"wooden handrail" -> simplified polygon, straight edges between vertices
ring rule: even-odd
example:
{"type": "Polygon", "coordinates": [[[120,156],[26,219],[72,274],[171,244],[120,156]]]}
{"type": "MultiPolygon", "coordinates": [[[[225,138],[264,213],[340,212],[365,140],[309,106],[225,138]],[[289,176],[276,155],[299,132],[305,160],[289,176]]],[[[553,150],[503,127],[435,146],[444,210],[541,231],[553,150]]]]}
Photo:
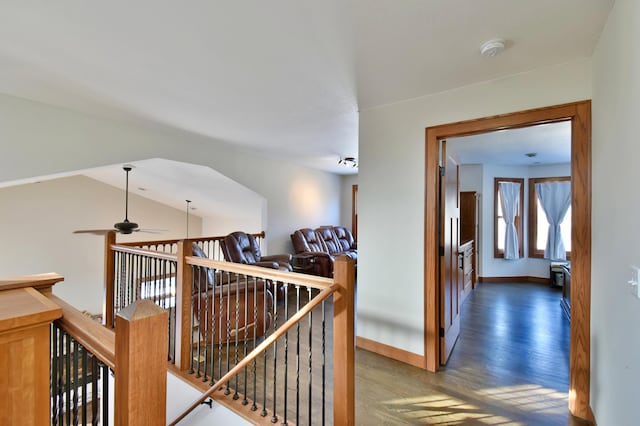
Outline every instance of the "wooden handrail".
{"type": "Polygon", "coordinates": [[[165,260],[173,261],[177,261],[177,255],[168,253],[134,247],[127,246],[119,244],[114,244],[110,246],[112,250],[122,253],[127,253],[142,256],[165,260]]]}
{"type": "MultiPolygon", "coordinates": [[[[119,243],[119,245],[139,247],[139,246],[152,245],[175,244],[182,239],[167,239],[165,240],[153,240],[147,241],[129,242],[125,242],[119,243]]],[[[211,237],[201,237],[189,238],[189,240],[193,242],[214,241],[218,241],[223,240],[226,236],[213,236],[211,237]]],[[[261,231],[263,232],[250,234],[251,235],[257,238],[265,238],[265,231],[261,231]]]]}
{"type": "Polygon", "coordinates": [[[100,361],[111,369],[115,371],[115,333],[111,330],[104,327],[63,300],[52,294],[48,294],[47,298],[62,308],[63,317],[56,321],[65,331],[90,352],[96,356],[100,361]]]}
{"type": "Polygon", "coordinates": [[[44,273],[42,274],[37,274],[20,276],[4,279],[0,279],[0,291],[30,287],[32,287],[39,290],[44,287],[50,287],[59,282],[64,281],[64,277],[55,273],[44,273]]]}
{"type": "Polygon", "coordinates": [[[277,339],[281,337],[308,314],[323,301],[327,299],[339,286],[332,283],[329,287],[325,288],[315,297],[305,305],[285,322],[282,326],[278,328],[234,367],[221,378],[216,383],[185,411],[169,424],[172,426],[175,425],[214,393],[218,388],[231,379],[273,344],[277,339]]]}
{"type": "Polygon", "coordinates": [[[332,286],[334,281],[328,278],[299,273],[282,271],[263,267],[235,263],[229,262],[217,261],[209,259],[191,256],[187,256],[186,261],[188,264],[198,266],[221,270],[221,271],[234,273],[268,279],[275,281],[286,282],[291,284],[305,286],[317,289],[323,290],[332,286]]]}

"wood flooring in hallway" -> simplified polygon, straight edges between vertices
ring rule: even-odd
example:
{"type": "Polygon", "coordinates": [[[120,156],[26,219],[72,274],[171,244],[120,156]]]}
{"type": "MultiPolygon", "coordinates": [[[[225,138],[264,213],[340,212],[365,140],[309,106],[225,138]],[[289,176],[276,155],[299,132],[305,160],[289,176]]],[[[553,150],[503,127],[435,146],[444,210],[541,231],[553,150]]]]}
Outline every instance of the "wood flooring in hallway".
{"type": "Polygon", "coordinates": [[[586,424],[568,414],[569,322],[563,315],[560,305],[561,291],[544,285],[520,283],[508,284],[483,283],[472,292],[461,309],[461,333],[447,366],[435,374],[362,350],[356,351],[356,425],[579,425],[586,424]]]}

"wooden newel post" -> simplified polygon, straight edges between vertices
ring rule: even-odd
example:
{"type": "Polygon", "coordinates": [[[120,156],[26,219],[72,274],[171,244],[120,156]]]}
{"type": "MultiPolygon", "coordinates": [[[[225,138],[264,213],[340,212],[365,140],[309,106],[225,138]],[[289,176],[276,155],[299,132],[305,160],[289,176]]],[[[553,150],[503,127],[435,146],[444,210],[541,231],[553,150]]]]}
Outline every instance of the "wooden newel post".
{"type": "Polygon", "coordinates": [[[115,368],[115,425],[166,425],[166,395],[167,367],[166,350],[168,343],[168,313],[149,300],[139,300],[121,310],[116,317],[115,368]]]}
{"type": "Polygon", "coordinates": [[[355,425],[355,349],[354,326],[355,304],[355,265],[354,260],[342,254],[334,263],[334,280],[340,289],[334,293],[333,347],[334,353],[334,392],[333,396],[334,406],[334,426],[355,425]]]}
{"type": "Polygon", "coordinates": [[[192,241],[188,240],[178,241],[177,256],[176,304],[176,335],[175,350],[176,356],[175,365],[179,367],[182,371],[190,369],[191,363],[191,349],[192,329],[191,324],[192,306],[192,267],[186,263],[186,257],[193,255],[192,241]]]}
{"type": "Polygon", "coordinates": [[[116,234],[114,231],[110,231],[105,234],[104,245],[104,293],[103,316],[103,323],[107,328],[112,329],[114,325],[114,297],[115,275],[115,253],[112,249],[111,246],[116,243],[116,234]]]}

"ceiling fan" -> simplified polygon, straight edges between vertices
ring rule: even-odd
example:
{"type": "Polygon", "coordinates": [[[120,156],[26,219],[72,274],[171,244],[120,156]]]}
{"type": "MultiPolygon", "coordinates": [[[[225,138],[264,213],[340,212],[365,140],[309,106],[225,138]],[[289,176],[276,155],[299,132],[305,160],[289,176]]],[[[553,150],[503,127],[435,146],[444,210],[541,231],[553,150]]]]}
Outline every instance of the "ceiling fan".
{"type": "Polygon", "coordinates": [[[80,230],[75,231],[72,233],[88,233],[102,235],[111,231],[115,231],[121,234],[130,234],[134,232],[160,233],[163,230],[149,229],[140,229],[137,223],[128,221],[128,179],[129,173],[133,167],[129,165],[124,165],[123,169],[126,173],[126,181],[125,204],[125,219],[121,222],[115,223],[113,229],[102,229],[80,230]]]}

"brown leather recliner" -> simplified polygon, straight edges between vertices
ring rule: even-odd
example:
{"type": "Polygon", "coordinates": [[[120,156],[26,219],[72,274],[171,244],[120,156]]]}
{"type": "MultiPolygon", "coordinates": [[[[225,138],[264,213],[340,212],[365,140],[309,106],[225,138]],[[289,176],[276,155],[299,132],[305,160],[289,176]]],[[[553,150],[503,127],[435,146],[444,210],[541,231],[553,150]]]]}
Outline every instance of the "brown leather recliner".
{"type": "Polygon", "coordinates": [[[324,226],[313,230],[309,228],[305,228],[297,230],[290,236],[296,253],[293,258],[294,266],[294,270],[320,276],[333,277],[333,264],[336,257],[342,254],[346,254],[357,262],[357,246],[352,234],[348,229],[343,227],[324,226]]]}
{"type": "MultiPolygon", "coordinates": [[[[202,337],[206,339],[206,343],[215,343],[231,341],[243,341],[263,336],[271,328],[273,301],[273,296],[264,280],[257,280],[246,283],[235,281],[236,276],[214,271],[208,268],[196,267],[194,271],[192,292],[193,302],[193,315],[202,337]]],[[[193,248],[193,255],[206,258],[206,254],[194,243],[193,248]]]]}
{"type": "Polygon", "coordinates": [[[252,265],[277,269],[284,271],[292,271],[291,262],[292,258],[292,254],[279,254],[267,256],[262,256],[259,244],[254,236],[240,231],[236,231],[226,236],[221,242],[222,251],[226,260],[231,262],[252,265]]]}
{"type": "Polygon", "coordinates": [[[333,277],[333,270],[334,256],[330,255],[324,242],[315,231],[309,228],[304,228],[295,231],[291,236],[292,241],[296,255],[294,255],[293,260],[294,270],[304,273],[326,277],[333,277]]]}

